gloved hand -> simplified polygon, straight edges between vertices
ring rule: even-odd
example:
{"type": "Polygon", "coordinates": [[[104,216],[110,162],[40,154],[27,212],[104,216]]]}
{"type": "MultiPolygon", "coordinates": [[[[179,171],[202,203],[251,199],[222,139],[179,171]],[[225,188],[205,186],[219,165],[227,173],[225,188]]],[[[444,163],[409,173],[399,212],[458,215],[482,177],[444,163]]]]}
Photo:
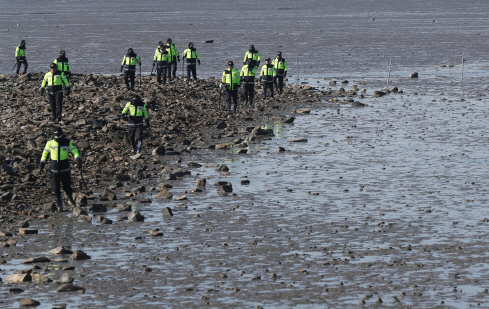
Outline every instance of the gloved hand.
{"type": "Polygon", "coordinates": [[[179,63],[180,61],[180,56],[177,56],[177,59],[179,63]]]}
{"type": "Polygon", "coordinates": [[[39,174],[43,174],[44,170],[45,162],[40,162],[39,167],[39,174]]]}
{"type": "Polygon", "coordinates": [[[71,92],[70,87],[66,87],[64,90],[64,94],[65,96],[69,96],[71,92]]]}
{"type": "Polygon", "coordinates": [[[123,70],[123,66],[121,66],[120,71],[121,73],[123,70]]]}
{"type": "Polygon", "coordinates": [[[65,75],[66,77],[71,78],[71,71],[67,71],[65,75]]]}
{"type": "Polygon", "coordinates": [[[219,85],[219,89],[220,87],[222,90],[223,85],[222,81],[219,85]]]}
{"type": "Polygon", "coordinates": [[[155,61],[154,59],[152,67],[153,66],[154,67],[156,63],[156,59],[155,61]]]}
{"type": "Polygon", "coordinates": [[[287,71],[285,71],[284,74],[284,79],[287,75],[287,71]]]}
{"type": "Polygon", "coordinates": [[[201,63],[200,60],[197,60],[200,67],[201,63]]]}
{"type": "Polygon", "coordinates": [[[42,87],[40,89],[41,96],[43,96],[45,91],[45,89],[46,88],[42,87]]]}
{"type": "Polygon", "coordinates": [[[260,63],[260,61],[257,62],[257,67],[259,67],[260,63]]]}
{"type": "Polygon", "coordinates": [[[262,82],[262,77],[260,77],[259,81],[262,82]]]}
{"type": "Polygon", "coordinates": [[[82,166],[82,160],[80,156],[76,157],[75,161],[78,167],[81,168],[82,166]]]}
{"type": "Polygon", "coordinates": [[[20,57],[18,56],[17,55],[16,60],[19,61],[20,57]]]}

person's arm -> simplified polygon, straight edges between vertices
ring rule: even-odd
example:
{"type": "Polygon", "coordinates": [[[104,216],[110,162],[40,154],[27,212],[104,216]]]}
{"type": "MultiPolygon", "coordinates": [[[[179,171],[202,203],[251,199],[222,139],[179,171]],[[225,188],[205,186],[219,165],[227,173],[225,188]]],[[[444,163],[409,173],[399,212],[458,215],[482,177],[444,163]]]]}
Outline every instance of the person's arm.
{"type": "Polygon", "coordinates": [[[39,165],[39,172],[42,172],[46,163],[47,158],[50,153],[50,142],[49,140],[46,144],[44,149],[42,155],[39,165]]]}

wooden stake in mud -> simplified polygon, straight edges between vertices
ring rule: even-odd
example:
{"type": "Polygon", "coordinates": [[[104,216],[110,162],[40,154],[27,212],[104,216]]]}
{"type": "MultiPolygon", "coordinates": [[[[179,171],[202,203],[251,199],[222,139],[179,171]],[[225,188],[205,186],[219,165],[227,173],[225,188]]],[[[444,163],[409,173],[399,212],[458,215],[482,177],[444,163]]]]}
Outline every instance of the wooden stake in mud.
{"type": "Polygon", "coordinates": [[[463,76],[464,68],[464,52],[462,55],[462,66],[461,79],[462,84],[463,82],[463,78],[464,80],[463,76]]]}
{"type": "Polygon", "coordinates": [[[296,60],[297,72],[297,85],[299,85],[299,79],[300,81],[299,74],[299,58],[298,56],[296,60]]]}
{"type": "Polygon", "coordinates": [[[387,83],[388,85],[390,81],[390,77],[392,62],[392,54],[390,57],[389,69],[388,74],[388,78],[387,83]]]}

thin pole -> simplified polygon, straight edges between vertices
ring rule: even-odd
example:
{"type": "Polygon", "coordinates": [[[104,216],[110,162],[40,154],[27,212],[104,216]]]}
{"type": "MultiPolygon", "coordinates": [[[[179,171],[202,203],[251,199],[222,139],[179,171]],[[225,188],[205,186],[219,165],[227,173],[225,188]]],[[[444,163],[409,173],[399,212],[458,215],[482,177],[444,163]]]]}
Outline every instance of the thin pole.
{"type": "Polygon", "coordinates": [[[392,54],[390,57],[390,62],[389,66],[388,77],[387,83],[388,85],[390,81],[390,77],[392,62],[392,54]]]}
{"type": "Polygon", "coordinates": [[[296,60],[297,72],[297,85],[299,85],[299,79],[300,81],[299,74],[299,58],[298,56],[296,60]]]}
{"type": "Polygon", "coordinates": [[[463,79],[464,65],[464,52],[462,55],[462,70],[461,77],[461,81],[463,84],[463,79]]]}

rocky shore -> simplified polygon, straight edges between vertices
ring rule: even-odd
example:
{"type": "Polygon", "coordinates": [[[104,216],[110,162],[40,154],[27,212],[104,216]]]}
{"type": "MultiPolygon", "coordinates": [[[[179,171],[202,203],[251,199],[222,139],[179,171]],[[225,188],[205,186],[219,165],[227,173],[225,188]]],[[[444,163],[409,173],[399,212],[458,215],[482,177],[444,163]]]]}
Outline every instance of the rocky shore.
{"type": "Polygon", "coordinates": [[[314,87],[291,85],[282,96],[264,100],[258,85],[254,109],[244,105],[241,97],[237,114],[230,114],[226,111],[224,94],[218,87],[220,80],[213,78],[188,82],[182,79],[171,79],[167,85],[160,86],[148,76],[143,77],[142,86],[136,90],[148,106],[152,130],[151,135],[146,132],[142,154],[132,156],[127,138],[125,121],[119,119],[120,113],[132,94],[125,89],[122,76],[74,75],[71,80],[72,92],[69,101],[64,98],[63,119],[60,124],[50,121],[50,109],[46,97],[41,97],[38,90],[44,74],[29,74],[20,76],[10,75],[0,75],[0,89],[3,94],[0,101],[3,112],[1,116],[0,173],[0,218],[3,232],[14,234],[18,232],[17,223],[28,218],[52,213],[54,206],[48,172],[39,175],[38,164],[46,141],[50,139],[54,126],[61,125],[66,135],[72,139],[84,159],[83,174],[89,192],[84,189],[79,171],[73,168],[72,179],[78,205],[90,208],[99,202],[108,200],[108,190],[139,186],[142,191],[147,184],[154,188],[159,182],[188,174],[188,166],[180,163],[182,154],[208,149],[230,149],[231,145],[246,153],[246,144],[271,132],[256,127],[270,121],[293,122],[293,117],[286,117],[302,106],[320,102],[327,96],[345,96],[344,89],[334,92],[314,91],[314,87]],[[96,197],[92,193],[102,193],[96,197]]]}

